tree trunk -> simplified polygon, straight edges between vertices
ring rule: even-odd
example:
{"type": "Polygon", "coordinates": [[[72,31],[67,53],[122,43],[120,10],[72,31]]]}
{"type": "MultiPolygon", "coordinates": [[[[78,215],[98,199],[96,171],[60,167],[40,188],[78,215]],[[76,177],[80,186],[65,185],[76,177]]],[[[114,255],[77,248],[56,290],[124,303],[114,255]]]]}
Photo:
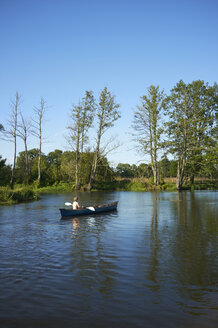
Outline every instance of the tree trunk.
{"type": "Polygon", "coordinates": [[[177,169],[177,173],[176,186],[177,190],[181,190],[183,185],[184,175],[184,173],[185,163],[183,159],[181,164],[181,162],[179,159],[177,169]]]}
{"type": "Polygon", "coordinates": [[[152,168],[154,180],[154,185],[157,186],[158,184],[158,174],[156,165],[152,165],[152,168]]]}
{"type": "Polygon", "coordinates": [[[194,179],[195,177],[193,173],[190,177],[190,181],[191,185],[194,185],[194,179]]]}
{"type": "Polygon", "coordinates": [[[88,190],[92,190],[95,179],[96,172],[97,168],[97,165],[99,153],[100,148],[101,132],[101,124],[100,126],[100,131],[99,129],[97,144],[96,149],[94,155],[92,167],[90,178],[89,187],[88,185],[88,190]]]}
{"type": "Polygon", "coordinates": [[[41,180],[41,124],[40,126],[40,138],[39,136],[40,141],[39,150],[38,165],[38,187],[40,186],[41,180]]]}
{"type": "Polygon", "coordinates": [[[78,190],[79,190],[80,186],[79,177],[79,130],[77,133],[77,138],[76,153],[76,158],[75,173],[75,189],[78,190]]]}
{"type": "Polygon", "coordinates": [[[92,168],[90,178],[89,187],[88,185],[88,190],[90,191],[92,190],[95,179],[96,171],[97,167],[98,153],[96,149],[96,153],[95,151],[93,161],[92,168]]]}
{"type": "Polygon", "coordinates": [[[28,157],[27,144],[25,139],[25,162],[26,168],[25,166],[26,172],[25,171],[26,175],[26,185],[30,184],[29,183],[29,164],[28,157]]]}
{"type": "Polygon", "coordinates": [[[13,189],[14,185],[14,176],[15,172],[16,158],[16,134],[14,137],[14,158],[12,170],[10,184],[11,189],[13,189]]]}

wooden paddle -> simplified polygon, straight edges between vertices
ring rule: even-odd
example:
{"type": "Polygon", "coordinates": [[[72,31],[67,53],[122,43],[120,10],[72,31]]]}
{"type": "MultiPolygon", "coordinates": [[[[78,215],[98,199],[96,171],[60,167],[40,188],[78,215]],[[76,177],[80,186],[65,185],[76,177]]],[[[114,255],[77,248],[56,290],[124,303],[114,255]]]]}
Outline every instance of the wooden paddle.
{"type": "MultiPolygon", "coordinates": [[[[95,208],[93,207],[85,207],[88,209],[92,211],[95,211],[95,208]]],[[[65,205],[68,206],[72,206],[73,204],[69,202],[66,202],[65,205]]]]}

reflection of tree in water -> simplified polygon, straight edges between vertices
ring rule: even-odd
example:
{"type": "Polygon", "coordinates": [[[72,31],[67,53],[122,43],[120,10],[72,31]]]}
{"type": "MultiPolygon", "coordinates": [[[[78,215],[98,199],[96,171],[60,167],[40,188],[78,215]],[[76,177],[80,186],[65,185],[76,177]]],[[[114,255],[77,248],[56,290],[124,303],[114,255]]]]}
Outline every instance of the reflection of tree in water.
{"type": "Polygon", "coordinates": [[[177,202],[173,204],[173,209],[176,214],[177,212],[178,222],[176,227],[176,231],[173,231],[174,239],[170,246],[172,251],[175,264],[173,268],[174,274],[179,282],[178,286],[180,293],[183,297],[187,295],[194,301],[203,301],[205,294],[211,287],[215,287],[218,281],[217,275],[217,271],[216,244],[217,219],[213,214],[213,208],[207,205],[206,199],[200,198],[201,199],[196,198],[195,193],[185,192],[179,192],[177,202]]]}
{"type": "Polygon", "coordinates": [[[148,279],[154,284],[149,286],[148,287],[154,291],[158,291],[160,287],[160,285],[158,281],[159,259],[160,243],[158,231],[158,197],[159,197],[158,193],[153,193],[153,206],[151,222],[150,247],[151,251],[150,252],[150,256],[148,268],[148,279]]]}
{"type": "MultiPolygon", "coordinates": [[[[105,247],[104,238],[104,233],[106,230],[107,216],[104,215],[104,217],[90,218],[73,219],[72,224],[74,233],[72,255],[72,270],[76,276],[74,279],[84,288],[91,289],[96,292],[97,291],[105,296],[110,294],[113,290],[116,277],[117,268],[116,265],[117,258],[115,254],[112,250],[105,247]]],[[[107,220],[111,220],[110,216],[107,220]]]]}

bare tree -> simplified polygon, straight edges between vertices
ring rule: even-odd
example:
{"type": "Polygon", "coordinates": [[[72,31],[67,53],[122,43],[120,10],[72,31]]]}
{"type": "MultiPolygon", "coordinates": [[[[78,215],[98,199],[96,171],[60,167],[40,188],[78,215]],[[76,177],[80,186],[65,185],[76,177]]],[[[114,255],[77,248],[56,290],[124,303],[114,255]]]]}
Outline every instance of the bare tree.
{"type": "Polygon", "coordinates": [[[36,117],[37,118],[33,120],[34,124],[34,129],[32,133],[35,136],[39,139],[39,145],[38,164],[38,186],[40,186],[41,178],[41,165],[42,147],[42,125],[44,116],[47,109],[46,102],[43,97],[41,97],[40,104],[40,106],[38,107],[34,106],[34,109],[33,107],[36,117]]]}
{"type": "Polygon", "coordinates": [[[32,126],[29,120],[26,120],[23,116],[21,112],[20,114],[21,118],[21,122],[19,123],[18,124],[17,128],[18,130],[17,135],[23,140],[25,148],[25,182],[27,186],[29,183],[29,160],[28,155],[27,140],[31,132],[31,128],[32,126]]]}
{"type": "Polygon", "coordinates": [[[8,124],[9,128],[6,130],[4,130],[4,140],[11,142],[14,144],[14,152],[12,169],[11,174],[10,187],[13,188],[14,184],[14,178],[16,162],[17,150],[17,135],[18,115],[19,109],[21,102],[21,96],[16,91],[15,98],[15,99],[11,101],[11,105],[10,103],[12,109],[10,119],[9,117],[8,124]]]}

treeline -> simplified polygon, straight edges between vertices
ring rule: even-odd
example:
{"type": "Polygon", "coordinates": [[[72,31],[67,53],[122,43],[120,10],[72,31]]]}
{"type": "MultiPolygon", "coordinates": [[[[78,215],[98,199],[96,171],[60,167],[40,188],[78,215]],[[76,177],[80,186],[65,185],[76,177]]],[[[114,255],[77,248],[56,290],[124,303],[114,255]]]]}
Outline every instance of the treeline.
{"type": "MultiPolygon", "coordinates": [[[[72,105],[68,129],[68,134],[67,141],[72,151],[63,153],[64,159],[70,157],[70,161],[64,160],[67,162],[65,170],[62,170],[63,176],[74,181],[74,188],[79,190],[84,182],[83,165],[85,160],[87,166],[91,168],[88,172],[89,178],[87,189],[92,190],[99,168],[103,165],[102,162],[107,154],[117,146],[112,139],[102,143],[103,137],[106,131],[112,127],[114,123],[120,116],[118,109],[121,106],[115,102],[115,98],[106,87],[101,92],[97,103],[92,91],[86,91],[85,95],[77,105],[72,105]],[[90,130],[94,121],[95,127],[96,140],[95,144],[91,145],[92,151],[90,151],[89,134],[90,130]]],[[[7,129],[0,125],[0,130],[4,140],[11,141],[14,146],[13,164],[11,167],[10,187],[13,188],[15,183],[22,181],[26,185],[33,183],[33,179],[31,175],[34,170],[37,171],[34,182],[36,186],[40,187],[46,183],[41,176],[45,165],[48,170],[50,164],[51,171],[53,167],[52,156],[45,157],[42,152],[43,136],[43,126],[46,109],[46,101],[42,98],[38,107],[34,107],[34,114],[31,121],[26,119],[23,115],[21,107],[22,99],[20,95],[16,93],[15,98],[11,103],[12,109],[7,129]],[[37,137],[39,146],[38,150],[34,150],[29,151],[28,141],[30,135],[37,137]],[[24,143],[24,151],[17,159],[17,138],[21,138],[24,143]],[[20,166],[21,156],[24,164],[20,171],[20,166]],[[22,179],[18,176],[22,174],[22,179]]],[[[45,184],[57,182],[51,176],[53,173],[48,175],[51,181],[45,184]]]]}
{"type": "MultiPolygon", "coordinates": [[[[56,149],[55,151],[51,152],[47,155],[41,153],[41,187],[56,185],[63,183],[69,184],[73,190],[76,188],[75,170],[76,158],[75,152],[69,151],[64,151],[56,149]]],[[[79,181],[84,188],[88,189],[92,168],[92,164],[94,156],[94,152],[84,152],[80,159],[79,181]]],[[[38,186],[38,161],[39,149],[32,149],[28,151],[28,181],[30,185],[38,186]]],[[[106,157],[100,157],[96,173],[96,179],[97,183],[100,183],[108,181],[113,181],[115,175],[114,171],[110,167],[106,157]]],[[[20,152],[17,157],[15,173],[14,172],[15,184],[19,184],[26,185],[26,177],[24,173],[26,167],[25,156],[25,152],[20,152]]],[[[0,185],[5,186],[10,185],[11,173],[12,169],[10,165],[6,165],[5,160],[0,159],[0,185]]]]}
{"type": "Polygon", "coordinates": [[[11,116],[6,129],[0,123],[1,137],[14,143],[14,160],[12,166],[8,166],[5,159],[0,158],[0,185],[10,184],[11,188],[16,184],[34,185],[38,187],[57,184],[64,182],[71,184],[73,188],[78,190],[82,188],[90,190],[102,183],[110,182],[117,178],[132,178],[139,177],[152,178],[154,186],[158,186],[165,177],[176,177],[176,188],[181,190],[187,178],[193,184],[196,176],[202,176],[212,178],[217,178],[217,125],[218,89],[216,82],[213,86],[199,80],[187,84],[182,81],[178,82],[168,96],[157,86],[150,86],[140,100],[140,104],[135,108],[132,126],[132,138],[136,143],[141,154],[148,155],[150,164],[130,165],[121,163],[115,168],[111,168],[107,159],[108,153],[114,150],[119,145],[114,143],[113,138],[103,138],[108,131],[120,117],[119,109],[120,105],[116,103],[115,98],[106,87],[101,92],[98,100],[95,99],[92,91],[86,91],[84,96],[78,104],[72,105],[69,123],[67,127],[68,134],[67,141],[70,147],[70,151],[55,150],[47,155],[42,153],[43,137],[43,122],[46,109],[46,101],[41,97],[40,105],[34,108],[34,114],[31,122],[24,118],[21,108],[21,96],[16,92],[15,100],[11,102],[12,109],[11,116]],[[39,148],[29,150],[28,139],[31,134],[38,138],[39,148]],[[17,138],[21,138],[24,143],[24,151],[17,156],[17,138]],[[95,142],[90,144],[90,131],[94,125],[95,142]]]}
{"type": "MultiPolygon", "coordinates": [[[[45,155],[42,152],[41,157],[41,187],[58,186],[65,188],[67,184],[71,190],[76,188],[75,169],[76,154],[72,151],[64,151],[57,149],[45,155]]],[[[151,188],[154,183],[154,178],[151,164],[142,163],[138,165],[135,164],[131,165],[127,163],[120,163],[115,167],[111,167],[106,157],[101,157],[97,167],[95,181],[93,187],[97,189],[103,189],[108,188],[115,189],[125,185],[125,183],[119,184],[120,180],[125,180],[128,184],[127,180],[138,179],[142,181],[149,179],[149,188],[151,188]]],[[[87,190],[89,187],[93,158],[95,153],[86,151],[81,155],[79,175],[80,187],[81,190],[87,190]]],[[[166,157],[158,161],[158,167],[159,183],[163,184],[165,178],[176,178],[177,174],[177,160],[170,160],[166,157]]],[[[29,178],[28,176],[29,185],[36,187],[38,187],[38,161],[39,149],[32,149],[28,151],[29,164],[28,171],[29,178]]],[[[26,175],[24,174],[26,165],[25,156],[25,152],[20,152],[17,158],[14,176],[16,185],[26,185],[26,175]]],[[[8,186],[10,183],[12,167],[6,164],[6,159],[2,159],[0,155],[0,186],[8,186]]],[[[204,168],[198,172],[197,177],[202,178],[206,177],[212,179],[216,179],[216,169],[215,167],[208,176],[204,170],[204,168]]],[[[190,183],[190,179],[187,175],[184,183],[190,183]]]]}

